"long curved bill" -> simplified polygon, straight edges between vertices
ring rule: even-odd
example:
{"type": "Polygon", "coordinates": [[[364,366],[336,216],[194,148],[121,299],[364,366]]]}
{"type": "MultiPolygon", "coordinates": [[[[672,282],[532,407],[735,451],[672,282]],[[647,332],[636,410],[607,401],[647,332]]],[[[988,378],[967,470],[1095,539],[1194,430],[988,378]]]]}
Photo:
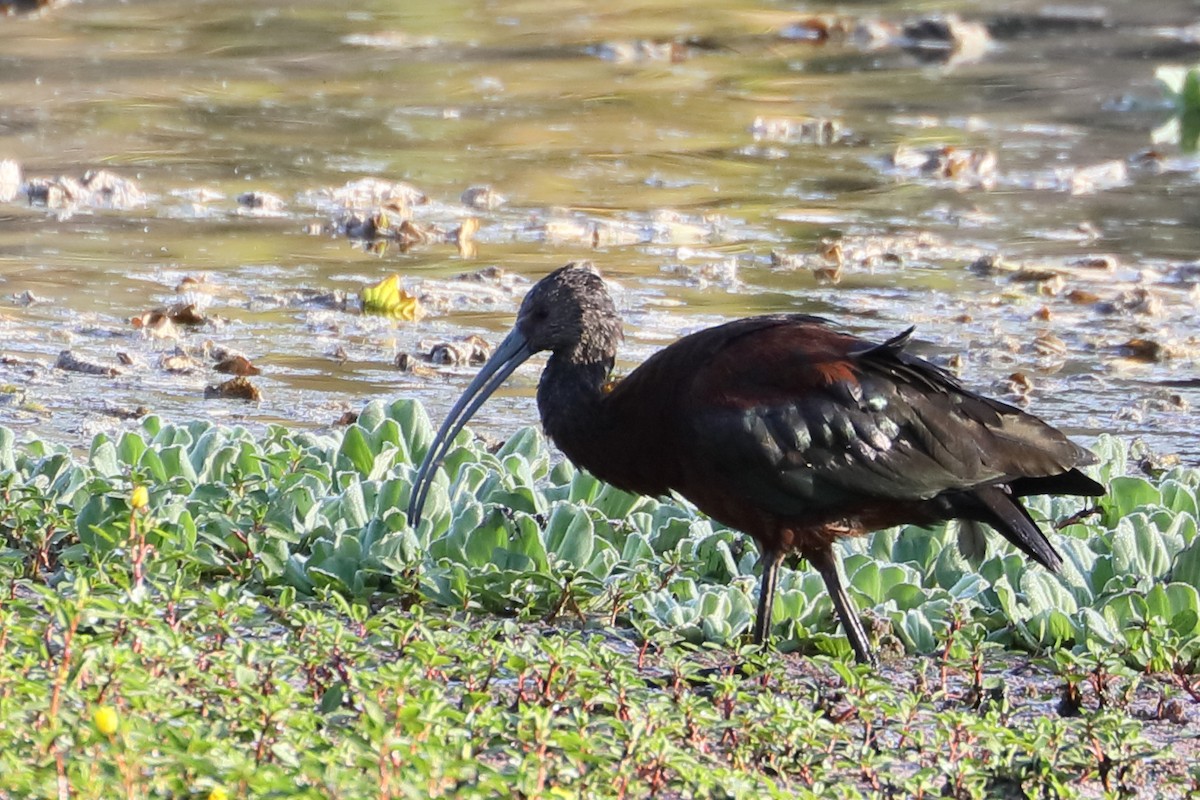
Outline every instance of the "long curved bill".
{"type": "Polygon", "coordinates": [[[499,345],[449,412],[427,452],[414,480],[407,516],[409,524],[414,527],[418,524],[436,469],[450,448],[458,433],[488,398],[507,378],[515,369],[534,354],[525,337],[515,328],[499,345]]]}

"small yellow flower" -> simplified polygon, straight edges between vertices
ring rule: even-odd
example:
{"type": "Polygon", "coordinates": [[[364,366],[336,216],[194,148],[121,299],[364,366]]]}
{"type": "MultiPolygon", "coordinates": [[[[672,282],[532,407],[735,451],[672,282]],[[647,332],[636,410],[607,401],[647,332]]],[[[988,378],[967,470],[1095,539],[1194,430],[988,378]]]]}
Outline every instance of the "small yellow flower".
{"type": "Polygon", "coordinates": [[[207,800],[228,800],[228,795],[225,789],[219,786],[217,786],[212,788],[207,797],[207,800]]]}
{"type": "Polygon", "coordinates": [[[105,736],[110,736],[116,733],[118,727],[119,719],[117,711],[112,706],[100,706],[94,711],[93,718],[94,723],[98,731],[105,736]]]}
{"type": "Polygon", "coordinates": [[[148,509],[149,501],[149,497],[147,487],[139,485],[133,489],[130,499],[130,503],[133,509],[137,511],[144,511],[148,509]]]}

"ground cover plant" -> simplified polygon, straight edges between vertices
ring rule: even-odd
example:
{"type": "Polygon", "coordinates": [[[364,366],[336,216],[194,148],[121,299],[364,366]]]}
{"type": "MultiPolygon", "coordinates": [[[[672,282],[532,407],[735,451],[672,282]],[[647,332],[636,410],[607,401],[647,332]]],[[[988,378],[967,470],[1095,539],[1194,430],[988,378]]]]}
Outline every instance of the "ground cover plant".
{"type": "Polygon", "coordinates": [[[448,457],[416,530],[403,519],[412,474],[433,434],[418,404],[371,405],[342,432],[249,431],[201,422],[173,426],[153,417],[118,439],[97,437],[86,457],[0,431],[0,797],[620,797],[659,796],[1004,797],[1181,796],[1200,790],[1197,743],[1200,738],[1200,544],[1196,528],[1200,470],[1176,468],[1145,477],[1131,476],[1128,447],[1110,438],[1096,444],[1109,494],[1093,510],[1077,499],[1034,499],[1032,512],[1058,528],[1054,540],[1067,565],[1057,577],[1032,566],[996,537],[985,554],[959,555],[956,527],[888,531],[841,546],[847,583],[887,656],[880,671],[853,666],[819,579],[798,562],[783,573],[773,629],[781,654],[745,646],[756,590],[754,546],[677,502],[630,496],[552,459],[537,431],[527,428],[493,452],[464,433],[448,457]]]}

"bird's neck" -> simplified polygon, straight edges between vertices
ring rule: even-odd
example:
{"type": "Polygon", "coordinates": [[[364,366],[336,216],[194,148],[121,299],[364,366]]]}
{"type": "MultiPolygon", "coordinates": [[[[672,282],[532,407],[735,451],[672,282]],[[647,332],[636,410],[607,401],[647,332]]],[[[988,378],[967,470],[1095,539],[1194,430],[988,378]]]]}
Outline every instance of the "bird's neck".
{"type": "Polygon", "coordinates": [[[555,352],[550,356],[539,383],[537,401],[540,415],[547,433],[565,454],[575,460],[576,442],[594,433],[601,420],[601,404],[604,397],[604,386],[610,375],[614,362],[613,354],[597,353],[590,356],[578,353],[568,354],[555,352]]]}

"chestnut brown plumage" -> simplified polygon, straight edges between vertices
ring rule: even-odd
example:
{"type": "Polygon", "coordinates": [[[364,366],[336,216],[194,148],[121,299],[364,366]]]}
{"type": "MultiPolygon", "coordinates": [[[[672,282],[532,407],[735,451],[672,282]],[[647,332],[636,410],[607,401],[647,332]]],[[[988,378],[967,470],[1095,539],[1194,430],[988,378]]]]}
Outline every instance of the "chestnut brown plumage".
{"type": "Polygon", "coordinates": [[[544,430],[571,461],[621,489],[655,497],[677,492],[714,519],[751,535],[760,546],[763,575],[753,637],[760,644],[768,639],[778,567],[785,553],[797,550],[822,577],[858,660],[875,662],[866,634],[842,585],[832,547],[837,539],[905,523],[928,525],[951,519],[988,524],[1042,566],[1056,572],[1062,560],[1018,498],[1040,494],[1102,495],[1105,489],[1075,468],[1095,461],[1094,456],[1042,421],[1014,407],[967,390],[950,374],[905,350],[911,329],[878,345],[835,330],[821,318],[791,314],[740,319],[686,336],[653,356],[614,386],[609,383],[621,330],[620,318],[599,274],[587,262],[563,266],[537,283],[523,301],[514,328],[451,410],[416,475],[409,510],[409,522],[416,525],[435,469],[459,430],[515,368],[536,352],[550,352],[536,395],[544,430]]]}

